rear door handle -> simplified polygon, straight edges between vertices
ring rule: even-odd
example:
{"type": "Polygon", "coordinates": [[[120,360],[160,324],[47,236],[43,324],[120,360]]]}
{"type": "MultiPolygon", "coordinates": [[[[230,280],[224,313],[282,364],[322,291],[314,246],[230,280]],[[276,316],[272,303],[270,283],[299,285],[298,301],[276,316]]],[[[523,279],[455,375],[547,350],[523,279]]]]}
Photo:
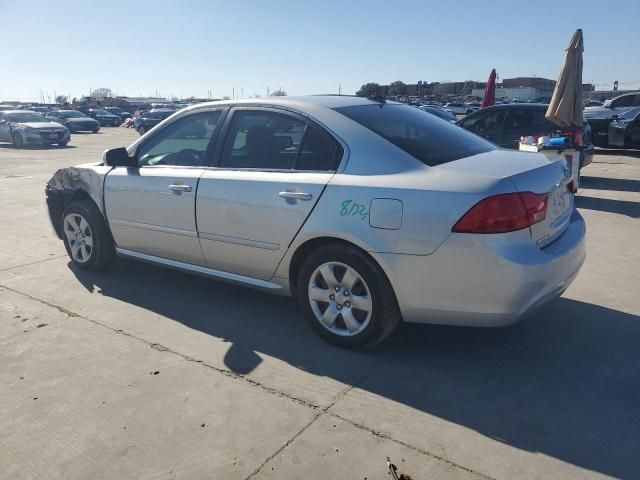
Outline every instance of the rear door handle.
{"type": "Polygon", "coordinates": [[[302,192],[281,191],[278,195],[283,198],[307,201],[312,199],[312,194],[303,192],[302,192]]]}
{"type": "Polygon", "coordinates": [[[172,184],[167,187],[171,190],[181,192],[190,192],[192,191],[192,187],[190,185],[180,184],[172,184]]]}

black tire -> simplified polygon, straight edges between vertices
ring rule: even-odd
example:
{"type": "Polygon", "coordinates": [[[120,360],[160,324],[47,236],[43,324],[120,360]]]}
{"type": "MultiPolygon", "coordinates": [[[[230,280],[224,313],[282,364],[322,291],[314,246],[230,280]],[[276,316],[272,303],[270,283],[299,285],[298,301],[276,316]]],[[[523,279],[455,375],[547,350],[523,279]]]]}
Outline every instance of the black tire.
{"type": "Polygon", "coordinates": [[[401,317],[393,289],[385,274],[375,262],[363,253],[355,248],[341,245],[332,245],[320,249],[311,254],[304,262],[301,267],[297,279],[296,292],[298,302],[312,328],[325,340],[340,347],[354,349],[370,347],[380,342],[392,333],[400,321],[401,317]],[[327,262],[337,262],[345,265],[355,270],[362,278],[368,287],[373,307],[369,321],[362,331],[351,336],[342,336],[333,332],[326,327],[316,318],[309,299],[308,288],[316,269],[327,262]]]}
{"type": "Polygon", "coordinates": [[[95,134],[98,133],[100,129],[98,128],[95,129],[91,131],[95,134]]]}
{"type": "Polygon", "coordinates": [[[13,135],[13,141],[14,145],[18,148],[24,148],[25,144],[23,139],[20,133],[16,132],[13,135]]]}
{"type": "Polygon", "coordinates": [[[82,270],[95,271],[103,269],[110,265],[114,261],[116,256],[115,249],[111,236],[108,230],[101,213],[92,201],[88,200],[81,200],[73,202],[66,207],[61,218],[64,246],[73,264],[82,270]],[[92,245],[90,253],[85,261],[79,261],[75,259],[72,253],[69,239],[65,230],[65,220],[67,216],[77,214],[76,218],[81,217],[88,223],[92,240],[92,245]]]}
{"type": "Polygon", "coordinates": [[[139,132],[140,136],[144,135],[146,132],[146,130],[144,126],[140,126],[138,129],[138,134],[139,132]]]}
{"type": "Polygon", "coordinates": [[[63,148],[67,147],[68,143],[68,141],[64,142],[57,143],[59,144],[57,145],[61,148],[63,148]]]}

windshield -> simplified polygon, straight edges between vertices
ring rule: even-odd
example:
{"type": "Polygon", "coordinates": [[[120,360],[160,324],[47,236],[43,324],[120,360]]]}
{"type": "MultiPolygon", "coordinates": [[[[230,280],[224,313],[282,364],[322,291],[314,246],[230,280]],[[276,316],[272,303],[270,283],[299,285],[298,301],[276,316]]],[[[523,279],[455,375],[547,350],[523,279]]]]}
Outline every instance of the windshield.
{"type": "Polygon", "coordinates": [[[117,107],[108,107],[103,110],[106,110],[111,113],[120,113],[120,109],[117,107]]]}
{"type": "Polygon", "coordinates": [[[7,119],[11,122],[19,123],[40,122],[46,123],[51,121],[43,115],[38,113],[32,112],[23,112],[18,113],[10,113],[6,114],[7,119]]]}
{"type": "Polygon", "coordinates": [[[479,137],[457,126],[414,108],[401,105],[382,104],[380,105],[368,105],[336,108],[338,112],[368,128],[427,165],[433,166],[496,149],[494,145],[479,137]]]}
{"type": "Polygon", "coordinates": [[[92,111],[99,115],[111,115],[113,114],[105,110],[101,109],[96,109],[92,111]]]}
{"type": "Polygon", "coordinates": [[[71,111],[67,112],[59,112],[59,115],[63,117],[64,118],[88,118],[87,115],[83,114],[82,112],[76,111],[71,111]]]}

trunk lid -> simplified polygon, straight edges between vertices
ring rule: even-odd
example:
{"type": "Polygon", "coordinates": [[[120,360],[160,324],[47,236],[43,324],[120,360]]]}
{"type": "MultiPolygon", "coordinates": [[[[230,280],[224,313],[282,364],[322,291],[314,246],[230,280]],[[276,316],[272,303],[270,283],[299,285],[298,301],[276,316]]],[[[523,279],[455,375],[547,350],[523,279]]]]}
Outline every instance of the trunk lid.
{"type": "Polygon", "coordinates": [[[569,224],[574,207],[574,201],[573,194],[569,192],[568,185],[571,181],[571,175],[564,159],[559,155],[554,159],[548,159],[544,154],[519,152],[504,150],[496,150],[478,155],[468,157],[435,167],[439,169],[454,170],[469,174],[485,176],[497,179],[507,179],[514,185],[514,191],[523,192],[532,192],[536,194],[547,194],[547,207],[545,219],[532,225],[530,229],[532,237],[540,249],[552,242],[562,234],[569,224]]]}

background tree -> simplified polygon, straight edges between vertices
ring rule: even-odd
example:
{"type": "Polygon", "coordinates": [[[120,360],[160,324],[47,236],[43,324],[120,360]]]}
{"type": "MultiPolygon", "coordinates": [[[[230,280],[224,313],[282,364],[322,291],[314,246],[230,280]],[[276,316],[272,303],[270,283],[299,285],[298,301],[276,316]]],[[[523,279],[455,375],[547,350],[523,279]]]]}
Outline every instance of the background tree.
{"type": "Polygon", "coordinates": [[[360,89],[355,94],[360,97],[370,97],[378,95],[378,90],[380,86],[379,84],[374,82],[370,82],[362,85],[360,89]]]}
{"type": "Polygon", "coordinates": [[[400,81],[393,81],[389,86],[389,95],[405,95],[407,92],[407,86],[404,82],[400,81]]]}
{"type": "Polygon", "coordinates": [[[92,91],[91,96],[94,100],[102,100],[106,98],[110,98],[113,97],[113,93],[111,89],[103,87],[104,88],[98,88],[92,91]]]}
{"type": "Polygon", "coordinates": [[[230,96],[226,95],[222,97],[221,100],[230,100],[231,98],[230,96]]]}
{"type": "Polygon", "coordinates": [[[69,98],[67,96],[63,95],[58,95],[57,97],[56,95],[55,101],[56,103],[61,105],[66,104],[69,102],[69,98]]]}
{"type": "Polygon", "coordinates": [[[274,97],[283,96],[287,96],[287,92],[281,89],[276,89],[278,90],[273,91],[270,96],[274,97]]]}

